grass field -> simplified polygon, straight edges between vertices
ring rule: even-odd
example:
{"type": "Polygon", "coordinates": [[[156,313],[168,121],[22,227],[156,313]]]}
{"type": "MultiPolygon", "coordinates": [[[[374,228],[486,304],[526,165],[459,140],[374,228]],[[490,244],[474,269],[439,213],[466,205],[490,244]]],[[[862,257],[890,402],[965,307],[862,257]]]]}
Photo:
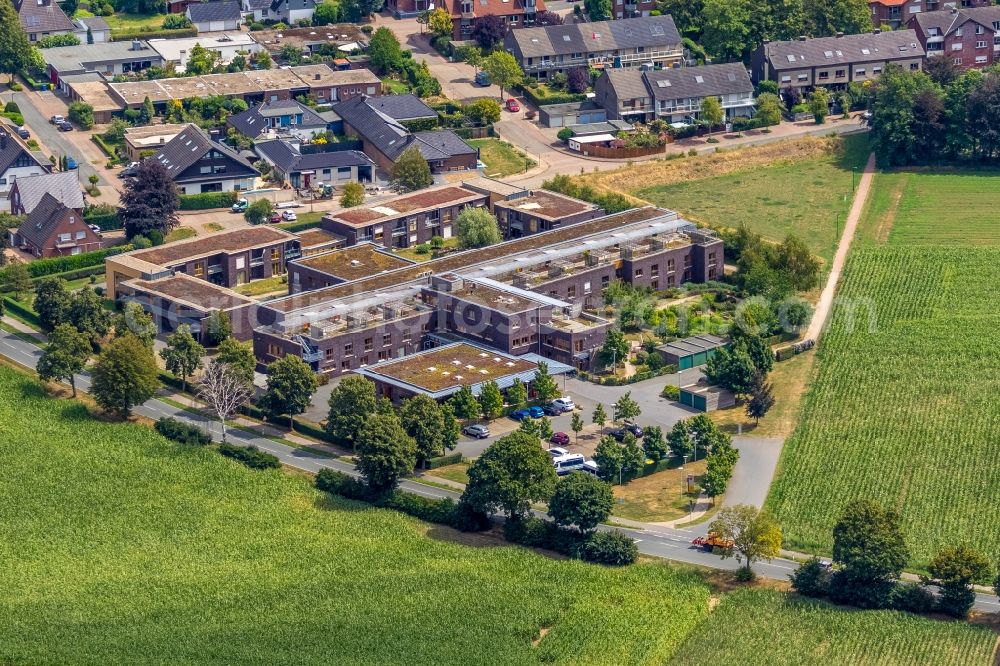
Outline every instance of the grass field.
{"type": "MultiPolygon", "coordinates": [[[[800,160],[777,160],[772,164],[691,181],[638,187],[629,192],[635,196],[679,212],[692,219],[716,227],[736,227],[744,223],[767,238],[779,241],[792,232],[807,243],[814,253],[829,261],[834,251],[838,225],[842,229],[852,194],[852,167],[857,167],[859,174],[868,154],[867,137],[862,134],[844,138],[840,147],[820,155],[800,160]]],[[[646,182],[644,178],[635,181],[646,182]]]]}
{"type": "Polygon", "coordinates": [[[899,173],[875,182],[891,192],[874,197],[863,225],[867,240],[851,252],[832,315],[832,325],[819,348],[819,373],[805,402],[801,424],[786,445],[769,501],[784,526],[786,542],[795,549],[828,552],[832,545],[830,531],[843,504],[852,498],[870,496],[901,510],[914,566],[922,568],[941,547],[965,541],[992,556],[1000,539],[1000,516],[994,503],[1000,489],[1000,404],[995,397],[1000,388],[1000,332],[996,325],[996,295],[1000,290],[1000,245],[987,247],[978,240],[1000,237],[1000,222],[968,200],[994,197],[999,183],[981,176],[909,174],[900,188],[899,173]],[[921,210],[915,201],[925,201],[933,210],[921,210]]]}
{"type": "Polygon", "coordinates": [[[740,590],[726,596],[707,621],[700,625],[669,663],[678,666],[713,664],[793,664],[803,666],[920,666],[934,664],[953,666],[990,663],[996,637],[991,631],[961,623],[945,623],[890,611],[854,612],[768,590],[740,590]]]}
{"type": "Polygon", "coordinates": [[[113,34],[127,32],[146,28],[150,30],[161,30],[164,19],[166,14],[132,14],[120,12],[114,14],[109,16],[103,17],[111,29],[113,34]]]}
{"type": "Polygon", "coordinates": [[[468,143],[475,148],[480,148],[480,158],[486,166],[484,170],[485,174],[491,177],[503,177],[524,172],[536,165],[536,162],[525,156],[523,152],[505,141],[493,138],[468,140],[468,143]]]}
{"type": "Polygon", "coordinates": [[[237,292],[246,296],[260,296],[281,291],[287,291],[287,275],[277,275],[266,279],[258,280],[235,287],[237,292]]]}

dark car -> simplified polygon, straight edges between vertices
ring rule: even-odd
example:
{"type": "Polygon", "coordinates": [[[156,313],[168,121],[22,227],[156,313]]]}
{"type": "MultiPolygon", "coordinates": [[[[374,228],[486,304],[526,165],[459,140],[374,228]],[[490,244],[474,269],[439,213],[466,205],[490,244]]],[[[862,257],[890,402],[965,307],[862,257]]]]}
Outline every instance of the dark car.
{"type": "Polygon", "coordinates": [[[611,436],[619,442],[623,441],[627,433],[631,433],[637,440],[643,436],[643,429],[638,425],[631,423],[626,423],[621,427],[616,429],[611,432],[611,436]]]}
{"type": "Polygon", "coordinates": [[[552,416],[557,416],[561,415],[565,411],[563,407],[555,403],[550,403],[543,406],[542,409],[545,415],[552,416]]]}
{"type": "Polygon", "coordinates": [[[270,223],[275,224],[280,223],[282,220],[281,214],[277,212],[273,212],[270,217],[270,223]]]}
{"type": "Polygon", "coordinates": [[[26,140],[30,139],[31,135],[29,131],[23,126],[17,129],[17,133],[21,138],[26,140]]]}
{"type": "Polygon", "coordinates": [[[561,432],[555,432],[549,441],[554,444],[561,446],[569,445],[570,439],[567,433],[561,432]]]}
{"type": "Polygon", "coordinates": [[[58,124],[58,129],[64,132],[73,131],[73,125],[69,122],[65,121],[58,124]]]}

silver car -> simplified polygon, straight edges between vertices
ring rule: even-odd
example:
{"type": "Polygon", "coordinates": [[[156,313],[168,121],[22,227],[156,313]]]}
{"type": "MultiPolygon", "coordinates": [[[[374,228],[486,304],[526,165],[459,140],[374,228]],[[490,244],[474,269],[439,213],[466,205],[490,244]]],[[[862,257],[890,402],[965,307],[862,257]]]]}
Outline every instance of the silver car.
{"type": "Polygon", "coordinates": [[[478,424],[473,424],[464,427],[462,430],[463,433],[471,437],[482,439],[491,436],[487,426],[478,424]]]}

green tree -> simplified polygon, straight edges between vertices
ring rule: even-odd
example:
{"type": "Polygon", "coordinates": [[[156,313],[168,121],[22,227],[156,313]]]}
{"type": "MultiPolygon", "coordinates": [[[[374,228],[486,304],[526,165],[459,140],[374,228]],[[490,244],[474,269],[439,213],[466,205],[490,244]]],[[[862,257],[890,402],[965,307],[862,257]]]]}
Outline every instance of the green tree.
{"type": "Polygon", "coordinates": [[[816,124],[823,124],[827,115],[829,114],[829,107],[830,99],[829,94],[824,87],[816,87],[809,96],[809,107],[814,117],[816,124]]]}
{"type": "Polygon", "coordinates": [[[815,37],[832,36],[840,32],[848,35],[868,32],[872,29],[871,18],[871,12],[866,0],[802,0],[804,16],[804,33],[815,37]]]}
{"type": "Polygon", "coordinates": [[[637,418],[641,413],[641,409],[639,405],[635,400],[631,398],[631,390],[624,394],[615,402],[613,407],[614,411],[614,421],[627,420],[637,418]]]}
{"type": "Polygon", "coordinates": [[[452,406],[448,401],[440,405],[443,422],[442,441],[447,451],[456,448],[461,432],[461,427],[455,416],[452,406]]]}
{"type": "Polygon", "coordinates": [[[455,49],[455,59],[473,66],[477,74],[483,63],[482,49],[476,45],[466,44],[455,49]]]}
{"type": "Polygon", "coordinates": [[[442,7],[441,6],[429,13],[427,22],[430,30],[435,36],[442,37],[452,36],[453,30],[453,25],[450,13],[442,7]]]}
{"type": "Polygon", "coordinates": [[[523,382],[516,378],[507,390],[507,399],[508,403],[513,410],[521,409],[527,402],[528,398],[527,390],[523,382]]]}
{"type": "Polygon", "coordinates": [[[757,370],[749,354],[743,350],[730,350],[721,347],[708,361],[703,372],[710,383],[719,385],[739,395],[748,395],[753,387],[754,378],[757,370]]]}
{"type": "Polygon", "coordinates": [[[777,94],[766,92],[758,95],[756,99],[756,105],[757,109],[756,116],[762,123],[768,126],[778,125],[781,121],[783,108],[780,98],[777,94]]]}
{"type": "Polygon", "coordinates": [[[765,380],[763,374],[759,372],[755,376],[754,385],[751,392],[751,397],[746,406],[746,412],[747,416],[755,420],[755,424],[759,424],[759,420],[764,417],[773,405],[775,401],[771,384],[765,380]]]}
{"type": "Polygon", "coordinates": [[[40,379],[47,381],[52,380],[68,381],[72,390],[72,397],[76,397],[75,375],[83,371],[92,350],[88,337],[75,329],[71,324],[61,324],[48,336],[48,342],[37,363],[37,371],[40,379]]]}
{"type": "Polygon", "coordinates": [[[625,478],[630,479],[634,478],[639,475],[643,468],[646,460],[645,454],[636,437],[630,433],[626,433],[622,445],[622,472],[625,478]]]}
{"type": "Polygon", "coordinates": [[[644,430],[642,443],[645,456],[654,461],[658,461],[666,457],[668,453],[668,447],[661,426],[647,426],[644,430]]]}
{"type": "Polygon", "coordinates": [[[611,0],[584,0],[584,10],[591,21],[606,21],[613,18],[613,9],[611,0]]]}
{"type": "Polygon", "coordinates": [[[228,314],[220,310],[213,310],[209,315],[207,323],[207,342],[209,346],[218,346],[225,340],[232,336],[232,325],[228,314]]]}
{"type": "Polygon", "coordinates": [[[93,107],[89,104],[82,102],[71,102],[68,108],[68,116],[70,120],[78,125],[85,130],[90,130],[94,124],[94,118],[93,107]]]}
{"type": "Polygon", "coordinates": [[[191,334],[190,326],[184,324],[177,327],[176,331],[167,338],[166,345],[159,353],[165,364],[167,370],[182,379],[182,391],[186,391],[186,379],[201,367],[203,357],[205,353],[205,349],[191,334]]]}
{"type": "Polygon", "coordinates": [[[137,301],[129,301],[125,303],[122,313],[118,317],[113,319],[114,336],[131,335],[137,337],[147,348],[152,348],[158,330],[151,315],[145,311],[137,301]]]}
{"type": "Polygon", "coordinates": [[[156,115],[154,106],[149,96],[148,95],[144,97],[142,106],[140,110],[140,121],[144,124],[148,124],[156,115]]]}
{"type": "Polygon", "coordinates": [[[584,422],[580,414],[574,411],[571,417],[571,422],[570,427],[574,435],[574,442],[578,442],[579,434],[584,428],[584,422]]]}
{"type": "Polygon", "coordinates": [[[503,395],[497,383],[491,380],[485,383],[482,387],[480,394],[480,402],[484,416],[489,420],[495,419],[503,414],[504,404],[504,400],[503,395]]]}
{"type": "Polygon", "coordinates": [[[709,54],[722,61],[742,60],[755,46],[751,39],[751,15],[758,9],[747,0],[704,0],[702,12],[702,36],[700,42],[709,54]]]}
{"type": "Polygon", "coordinates": [[[674,455],[682,458],[687,457],[691,457],[694,450],[694,445],[687,424],[683,421],[678,421],[674,425],[666,437],[667,444],[674,455]]]}
{"type": "Polygon", "coordinates": [[[360,182],[352,181],[345,184],[343,193],[340,199],[340,204],[343,208],[347,208],[359,206],[364,203],[365,195],[365,188],[360,182]]]}
{"type": "Polygon", "coordinates": [[[700,112],[699,119],[708,125],[710,135],[712,129],[722,123],[725,119],[725,113],[718,98],[714,96],[706,96],[702,101],[700,108],[700,112]]]}
{"type": "Polygon", "coordinates": [[[74,293],[71,298],[67,314],[69,323],[73,324],[80,332],[90,335],[91,339],[95,341],[106,336],[111,329],[113,318],[111,312],[105,308],[102,297],[98,295],[94,289],[87,287],[74,293]]]}
{"type": "Polygon", "coordinates": [[[502,110],[500,104],[495,99],[489,98],[482,98],[466,106],[463,110],[464,115],[478,125],[487,125],[495,123],[499,121],[502,114],[502,110]]]}
{"type": "Polygon", "coordinates": [[[709,530],[716,533],[724,539],[733,540],[733,546],[722,550],[722,558],[735,557],[736,561],[743,565],[743,578],[750,581],[754,576],[752,568],[753,563],[761,559],[770,560],[779,556],[782,539],[782,533],[779,524],[767,510],[744,504],[721,508],[717,518],[709,525],[709,530]]]}
{"type": "Polygon", "coordinates": [[[436,401],[426,395],[417,395],[403,402],[399,417],[404,430],[416,443],[416,455],[418,463],[424,463],[432,458],[444,454],[444,437],[445,425],[443,416],[436,401]]]}
{"type": "Polygon", "coordinates": [[[350,375],[345,377],[332,389],[328,401],[329,410],[325,430],[335,438],[343,442],[350,442],[355,451],[357,451],[359,433],[367,417],[376,411],[377,403],[375,384],[362,376],[350,375]]]}
{"type": "MultiPolygon", "coordinates": [[[[4,291],[12,292],[18,300],[22,300],[27,294],[31,292],[33,285],[30,274],[25,264],[21,263],[12,263],[4,270],[4,291]]],[[[0,0],[1,6],[4,0],[0,0]]]]}
{"type": "Polygon", "coordinates": [[[290,427],[294,431],[294,416],[303,413],[308,407],[318,384],[315,374],[310,367],[299,356],[287,355],[267,365],[267,386],[258,404],[271,419],[286,414],[290,417],[290,427]]]}
{"type": "Polygon", "coordinates": [[[496,50],[485,58],[482,65],[482,69],[489,74],[492,82],[500,87],[500,97],[503,98],[504,89],[511,89],[520,84],[524,76],[520,66],[514,56],[504,50],[496,50]]]}
{"type": "Polygon", "coordinates": [[[539,361],[536,370],[533,381],[533,385],[536,395],[540,401],[547,402],[553,400],[561,394],[555,379],[548,373],[548,364],[544,361],[539,361]]]}
{"type": "Polygon", "coordinates": [[[610,516],[613,506],[613,494],[610,484],[586,473],[574,472],[558,480],[551,498],[548,503],[548,514],[559,525],[566,527],[576,526],[581,532],[589,533],[610,516]]]}
{"type": "Polygon", "coordinates": [[[416,462],[417,452],[417,445],[413,438],[407,434],[395,414],[372,413],[368,415],[358,434],[359,443],[356,466],[370,489],[380,493],[386,493],[394,490],[400,477],[412,471],[416,462]]]}
{"type": "Polygon", "coordinates": [[[470,387],[463,385],[450,399],[452,408],[456,417],[467,421],[474,419],[478,419],[482,413],[482,409],[472,392],[470,387]]]}
{"type": "Polygon", "coordinates": [[[433,178],[428,163],[414,144],[405,150],[400,156],[393,167],[392,174],[389,184],[396,193],[405,193],[426,188],[433,184],[433,178]]]}
{"type": "Polygon", "coordinates": [[[469,481],[461,499],[481,513],[492,513],[500,509],[510,518],[519,518],[529,510],[532,503],[548,501],[554,492],[557,476],[550,455],[539,446],[536,438],[517,431],[499,439],[492,445],[473,463],[468,472],[469,481]]]}
{"type": "Polygon", "coordinates": [[[613,437],[607,436],[601,438],[597,446],[593,455],[593,459],[598,467],[598,473],[601,478],[611,481],[620,480],[624,461],[624,452],[621,446],[617,443],[613,437]]]}
{"type": "Polygon", "coordinates": [[[836,601],[866,608],[881,608],[889,604],[892,591],[901,572],[909,560],[909,551],[906,545],[899,514],[895,510],[885,508],[874,500],[860,499],[848,503],[833,529],[833,560],[841,565],[831,578],[830,595],[836,601]]]}
{"type": "Polygon", "coordinates": [[[938,609],[942,612],[958,618],[965,618],[975,602],[974,584],[987,584],[992,572],[990,561],[978,551],[964,544],[946,547],[934,556],[928,568],[931,577],[924,582],[931,582],[939,586],[938,609]]]}
{"type": "Polygon", "coordinates": [[[129,416],[133,407],[142,404],[151,398],[159,387],[158,370],[152,351],[134,336],[125,336],[114,339],[106,345],[93,367],[91,392],[96,402],[103,410],[123,419],[129,416]]]}
{"type": "Polygon", "coordinates": [[[536,425],[538,436],[544,443],[550,441],[554,434],[554,432],[551,421],[548,417],[543,417],[537,421],[536,425]]]}
{"type": "Polygon", "coordinates": [[[11,1],[3,0],[0,3],[0,72],[10,74],[10,81],[13,81],[13,74],[25,69],[33,62],[32,51],[27,35],[21,25],[20,19],[11,1]]]}
{"type": "Polygon", "coordinates": [[[722,496],[726,491],[731,478],[733,469],[726,457],[722,456],[708,456],[706,463],[706,471],[702,476],[700,482],[702,492],[713,499],[713,503],[717,497],[722,496]]]}
{"type": "Polygon", "coordinates": [[[612,327],[607,331],[605,339],[600,349],[599,354],[603,362],[607,364],[611,364],[613,369],[619,363],[623,363],[627,361],[630,348],[630,344],[621,329],[617,327],[612,327]]]}
{"type": "Polygon", "coordinates": [[[598,403],[592,413],[592,423],[599,426],[602,431],[607,421],[607,416],[606,411],[602,403],[598,403]]]}
{"type": "Polygon", "coordinates": [[[231,337],[223,340],[218,346],[218,353],[214,361],[228,366],[248,384],[252,384],[257,363],[251,343],[243,343],[231,337]]]}
{"type": "Polygon", "coordinates": [[[378,71],[384,74],[402,69],[403,63],[403,53],[399,42],[390,29],[384,27],[376,29],[370,40],[368,52],[371,63],[378,71]]]}
{"type": "Polygon", "coordinates": [[[258,225],[268,223],[274,210],[274,205],[269,199],[258,199],[249,205],[244,212],[244,217],[247,222],[252,225],[258,225]]]}
{"type": "Polygon", "coordinates": [[[65,286],[65,281],[60,278],[49,277],[40,281],[35,288],[34,309],[38,315],[39,323],[43,331],[48,332],[55,330],[58,326],[68,321],[72,296],[65,286]]]}
{"type": "Polygon", "coordinates": [[[191,49],[186,65],[186,73],[193,76],[211,74],[215,67],[220,56],[219,52],[207,49],[197,42],[191,49]]]}
{"type": "Polygon", "coordinates": [[[533,418],[523,418],[519,423],[518,432],[520,432],[533,437],[538,441],[540,438],[539,426],[533,418]]]}
{"type": "Polygon", "coordinates": [[[456,218],[456,234],[461,248],[479,248],[497,244],[502,238],[497,218],[484,207],[465,207],[456,218]]]}
{"type": "Polygon", "coordinates": [[[339,3],[331,0],[326,0],[316,5],[313,16],[313,26],[323,26],[337,23],[339,14],[339,3]]]}

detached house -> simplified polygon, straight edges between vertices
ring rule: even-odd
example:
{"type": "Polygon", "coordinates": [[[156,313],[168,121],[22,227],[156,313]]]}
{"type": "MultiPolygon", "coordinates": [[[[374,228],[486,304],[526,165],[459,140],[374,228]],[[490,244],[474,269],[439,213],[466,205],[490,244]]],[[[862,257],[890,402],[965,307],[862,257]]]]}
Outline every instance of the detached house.
{"type": "Polygon", "coordinates": [[[45,193],[17,230],[11,230],[14,246],[38,258],[72,255],[98,250],[102,245],[101,237],[88,227],[79,210],[68,207],[50,194],[45,193]]]}
{"type": "Polygon", "coordinates": [[[497,16],[509,29],[513,29],[533,25],[537,12],[545,11],[544,0],[446,0],[442,5],[451,14],[453,26],[452,39],[457,40],[470,40],[477,22],[487,15],[497,16]]]}
{"type": "Polygon", "coordinates": [[[738,116],[751,116],[754,111],[754,87],[744,66],[739,63],[647,71],[633,69],[606,69],[595,84],[595,101],[606,109],[608,119],[648,122],[656,117],[670,122],[685,122],[698,119],[703,99],[712,96],[718,98],[728,119],[738,116]]]}
{"type": "Polygon", "coordinates": [[[15,6],[21,22],[30,42],[35,42],[44,37],[54,35],[70,34],[76,32],[77,28],[58,5],[52,0],[16,0],[15,6]]]}
{"type": "Polygon", "coordinates": [[[246,136],[254,140],[262,138],[274,138],[278,136],[292,136],[302,140],[308,140],[325,133],[328,127],[327,121],[309,107],[295,100],[276,100],[261,104],[228,118],[227,124],[246,136]]]}
{"type": "Polygon", "coordinates": [[[323,185],[336,186],[352,181],[367,182],[375,182],[375,165],[371,158],[359,151],[353,150],[309,153],[303,154],[296,143],[279,140],[271,140],[257,143],[254,148],[256,153],[271,166],[275,180],[288,182],[292,187],[307,189],[323,185]]]}
{"type": "Polygon", "coordinates": [[[68,208],[75,210],[82,215],[85,202],[76,171],[65,171],[25,177],[18,179],[13,185],[10,192],[10,212],[14,215],[26,215],[32,213],[45,196],[51,196],[68,208]]]}
{"type": "Polygon", "coordinates": [[[20,178],[50,173],[52,164],[40,153],[33,153],[27,146],[24,141],[6,126],[0,126],[0,197],[7,198],[16,180],[20,178]]]}
{"type": "Polygon", "coordinates": [[[204,131],[190,123],[187,128],[161,147],[151,158],[162,163],[182,194],[192,194],[253,189],[260,173],[249,161],[225,145],[212,141],[204,131]]]}
{"type": "Polygon", "coordinates": [[[525,74],[545,80],[553,74],[580,67],[617,68],[647,64],[670,66],[681,61],[683,56],[681,37],[671,16],[659,16],[531,28],[509,32],[504,39],[504,48],[516,57],[525,74]]]}
{"type": "Polygon", "coordinates": [[[809,89],[818,85],[842,90],[848,83],[872,80],[882,72],[886,64],[893,63],[911,71],[919,70],[926,54],[913,30],[883,32],[876,30],[871,33],[834,37],[765,43],[753,53],[751,61],[751,75],[755,83],[765,80],[776,81],[781,88],[809,89]]]}
{"type": "Polygon", "coordinates": [[[238,30],[241,20],[241,8],[239,0],[217,0],[210,2],[193,3],[187,6],[185,13],[196,29],[200,33],[238,30]]]}
{"type": "Polygon", "coordinates": [[[1000,6],[987,6],[967,9],[929,12],[917,14],[910,19],[907,25],[915,31],[918,40],[925,50],[928,58],[936,57],[947,58],[964,69],[986,67],[1000,60],[1000,6]]]}

